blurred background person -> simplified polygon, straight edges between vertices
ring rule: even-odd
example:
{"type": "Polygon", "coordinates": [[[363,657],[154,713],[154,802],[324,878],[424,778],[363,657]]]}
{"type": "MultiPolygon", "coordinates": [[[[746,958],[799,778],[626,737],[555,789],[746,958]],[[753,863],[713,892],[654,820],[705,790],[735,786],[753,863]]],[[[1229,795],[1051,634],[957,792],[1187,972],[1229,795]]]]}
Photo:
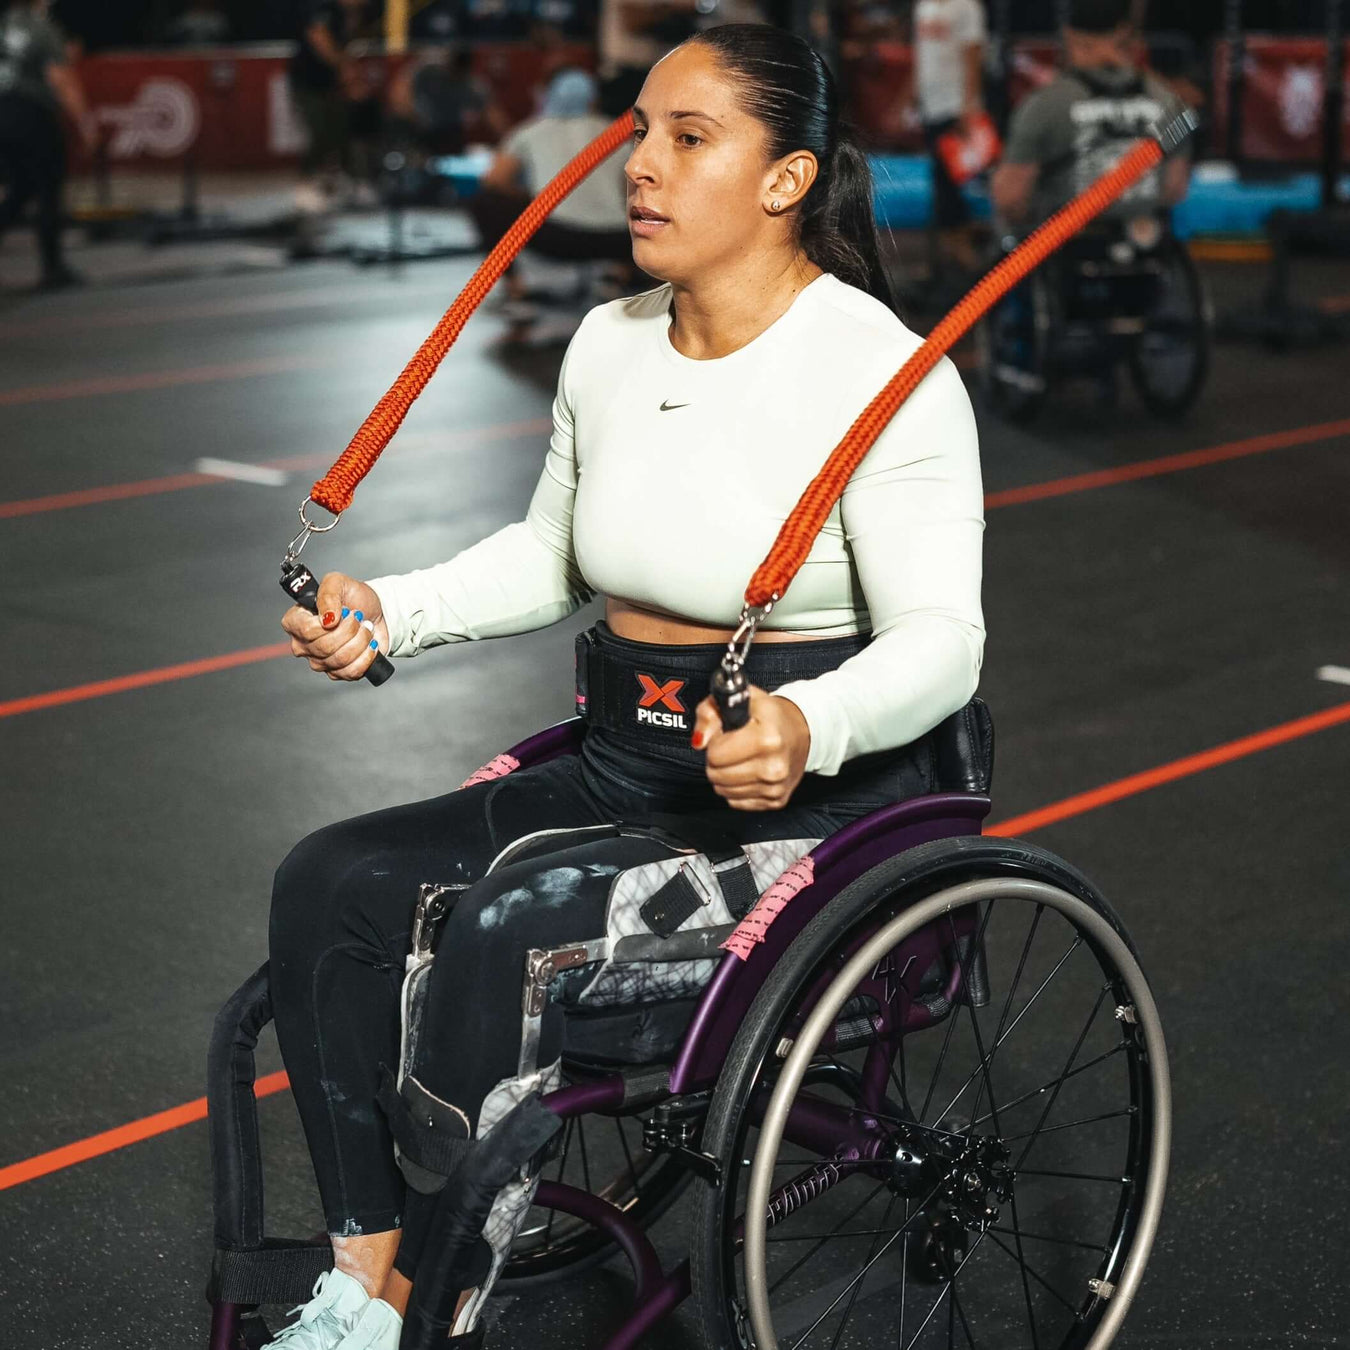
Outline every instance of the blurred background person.
{"type": "Polygon", "coordinates": [[[40,288],[53,290],[81,280],[65,263],[62,247],[62,193],[66,175],[67,149],[60,113],[64,111],[91,153],[97,143],[82,87],[68,59],[65,39],[47,17],[48,0],[15,0],[0,14],[0,193],[0,237],[20,219],[27,205],[34,202],[41,267],[40,288]]]}
{"type": "Polygon", "coordinates": [[[405,64],[391,82],[388,97],[390,139],[408,141],[433,154],[459,154],[471,140],[498,142],[509,128],[509,119],[486,80],[474,72],[472,49],[447,45],[425,52],[417,59],[405,64]]]}
{"type": "MultiPolygon", "coordinates": [[[[503,236],[535,195],[577,154],[608,126],[609,119],[597,113],[598,87],[593,75],[574,67],[557,72],[549,84],[540,115],[522,122],[504,139],[476,194],[466,202],[480,234],[483,249],[490,250],[503,236]]],[[[578,185],[555,209],[531,240],[530,248],[545,258],[573,262],[605,262],[605,299],[621,293],[635,277],[627,215],[627,193],[623,166],[628,153],[625,145],[578,185]]],[[[518,338],[540,317],[538,308],[527,301],[524,282],[514,265],[506,275],[508,302],[501,311],[513,324],[512,336],[518,338]]]]}
{"type": "Polygon", "coordinates": [[[302,159],[302,181],[296,191],[296,204],[302,211],[316,213],[327,208],[332,198],[351,188],[354,180],[369,188],[370,166],[362,152],[378,130],[380,107],[372,89],[368,88],[353,49],[357,42],[378,36],[382,6],[369,0],[309,0],[304,6],[296,53],[288,69],[291,90],[309,137],[309,145],[302,159]]]}
{"type": "MultiPolygon", "coordinates": [[[[1182,104],[1164,82],[1138,69],[1139,44],[1131,19],[1131,0],[1069,0],[1064,37],[1065,70],[1019,103],[1010,121],[1005,151],[990,187],[995,208],[1002,220],[1024,234],[1114,166],[1133,141],[1179,112],[1182,104]]],[[[1189,154],[1184,152],[1171,156],[1160,169],[1147,175],[1110,209],[1113,217],[1165,209],[1184,198],[1189,180],[1189,154]]]]}
{"type": "Polygon", "coordinates": [[[966,271],[976,270],[979,261],[970,230],[970,211],[960,186],[952,177],[938,148],[939,137],[956,130],[968,135],[973,119],[983,114],[982,73],[987,32],[982,0],[919,0],[914,9],[913,31],[916,98],[926,146],[931,160],[933,188],[934,263],[949,261],[966,271]]]}
{"type": "Polygon", "coordinates": [[[765,22],[766,12],[759,0],[600,0],[597,34],[598,68],[601,79],[600,110],[611,120],[633,104],[652,65],[695,31],[718,24],[765,22]]]}

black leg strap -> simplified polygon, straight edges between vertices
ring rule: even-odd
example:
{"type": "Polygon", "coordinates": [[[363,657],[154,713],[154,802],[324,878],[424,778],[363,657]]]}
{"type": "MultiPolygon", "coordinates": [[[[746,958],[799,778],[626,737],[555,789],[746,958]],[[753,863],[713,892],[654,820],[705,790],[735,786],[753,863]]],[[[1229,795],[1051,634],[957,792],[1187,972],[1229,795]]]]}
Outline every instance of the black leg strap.
{"type": "Polygon", "coordinates": [[[264,1239],[264,1246],[240,1250],[218,1248],[214,1253],[207,1295],[211,1302],[251,1305],[306,1303],[310,1298],[318,1275],[333,1268],[333,1246],[328,1239],[319,1244],[279,1239],[264,1239]]]}
{"type": "Polygon", "coordinates": [[[399,1165],[409,1185],[421,1193],[429,1194],[438,1191],[456,1174],[475,1145],[469,1135],[466,1117],[428,1092],[409,1074],[399,1090],[394,1075],[382,1064],[377,1100],[386,1115],[399,1152],[399,1165]]]}
{"type": "Polygon", "coordinates": [[[426,1350],[443,1343],[445,1334],[452,1325],[460,1292],[481,1283],[488,1271],[477,1269],[485,1243],[482,1233],[499,1190],[519,1176],[522,1168],[538,1157],[561,1127],[563,1121],[534,1097],[529,1097],[506,1116],[475,1146],[474,1152],[439,1195],[418,1263],[400,1341],[400,1350],[426,1350]]]}

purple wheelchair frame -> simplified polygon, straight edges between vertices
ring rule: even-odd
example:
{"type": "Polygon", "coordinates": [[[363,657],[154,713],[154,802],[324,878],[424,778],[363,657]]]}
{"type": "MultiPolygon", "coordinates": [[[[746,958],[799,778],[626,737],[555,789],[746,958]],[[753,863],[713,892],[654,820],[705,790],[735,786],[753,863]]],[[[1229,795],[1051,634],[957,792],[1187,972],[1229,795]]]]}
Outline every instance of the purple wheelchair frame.
{"type": "MultiPolygon", "coordinates": [[[[979,835],[991,803],[987,795],[973,792],[946,792],[904,800],[871,813],[826,838],[812,850],[813,879],[774,917],[746,959],[727,951],[703,994],[682,1041],[669,1076],[668,1095],[642,1102],[642,1108],[714,1086],[736,1033],[770,971],[805,927],[844,887],[877,864],[931,840],[979,835]]],[[[261,1175],[252,1093],[254,1045],[271,1014],[264,966],[223,1009],[213,1037],[208,1088],[215,1187],[217,1263],[208,1292],[212,1307],[210,1350],[240,1350],[242,1314],[269,1298],[250,1303],[231,1301],[231,1288],[266,1279],[249,1261],[254,1257],[291,1261],[289,1290],[332,1262],[328,1246],[263,1239],[261,1175]],[[243,1284],[221,1271],[222,1254],[239,1262],[243,1284]]],[[[641,1226],[611,1203],[574,1186],[541,1180],[534,1204],[570,1215],[604,1232],[628,1258],[636,1278],[635,1311],[605,1343],[602,1350],[630,1350],[691,1292],[688,1260],[667,1274],[641,1226]]],[[[845,1112],[822,1103],[795,1105],[789,1118],[788,1136],[828,1155],[866,1157],[885,1142],[845,1112]]],[[[625,1079],[617,1072],[548,1093],[542,1100],[560,1117],[625,1114],[625,1079]]],[[[513,745],[507,755],[521,768],[579,752],[585,721],[573,717],[513,745]]],[[[920,958],[907,966],[917,972],[926,971],[947,946],[929,929],[908,938],[904,950],[920,958]]],[[[919,1029],[935,1020],[911,987],[900,1024],[884,1029],[897,1035],[919,1029]]],[[[885,1069],[869,1073],[870,1057],[863,1071],[864,1094],[884,1095],[885,1069]]],[[[957,914],[958,938],[973,930],[973,922],[957,914]]],[[[962,974],[958,962],[946,997],[954,997],[962,974]]]]}

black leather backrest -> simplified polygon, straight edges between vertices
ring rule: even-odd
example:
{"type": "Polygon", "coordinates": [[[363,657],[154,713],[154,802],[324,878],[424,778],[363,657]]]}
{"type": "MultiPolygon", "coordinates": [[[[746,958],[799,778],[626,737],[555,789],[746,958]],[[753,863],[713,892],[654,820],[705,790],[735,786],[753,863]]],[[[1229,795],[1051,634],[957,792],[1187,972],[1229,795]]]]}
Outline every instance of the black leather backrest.
{"type": "Polygon", "coordinates": [[[974,699],[940,723],[930,734],[933,746],[938,791],[988,794],[991,788],[994,757],[994,734],[991,714],[982,699],[974,699]]]}

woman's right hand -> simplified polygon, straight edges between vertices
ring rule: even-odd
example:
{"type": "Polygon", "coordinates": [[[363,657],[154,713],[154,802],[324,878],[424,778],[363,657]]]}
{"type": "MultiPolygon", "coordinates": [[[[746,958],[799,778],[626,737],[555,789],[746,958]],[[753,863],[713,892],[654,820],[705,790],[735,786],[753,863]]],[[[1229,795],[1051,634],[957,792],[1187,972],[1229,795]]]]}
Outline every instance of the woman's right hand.
{"type": "Polygon", "coordinates": [[[290,636],[293,656],[307,659],[312,670],[327,673],[330,679],[354,681],[361,678],[380,652],[388,652],[389,635],[377,593],[367,584],[340,573],[328,573],[321,579],[317,598],[318,616],[299,606],[292,606],[282,617],[282,629],[290,636]]]}

